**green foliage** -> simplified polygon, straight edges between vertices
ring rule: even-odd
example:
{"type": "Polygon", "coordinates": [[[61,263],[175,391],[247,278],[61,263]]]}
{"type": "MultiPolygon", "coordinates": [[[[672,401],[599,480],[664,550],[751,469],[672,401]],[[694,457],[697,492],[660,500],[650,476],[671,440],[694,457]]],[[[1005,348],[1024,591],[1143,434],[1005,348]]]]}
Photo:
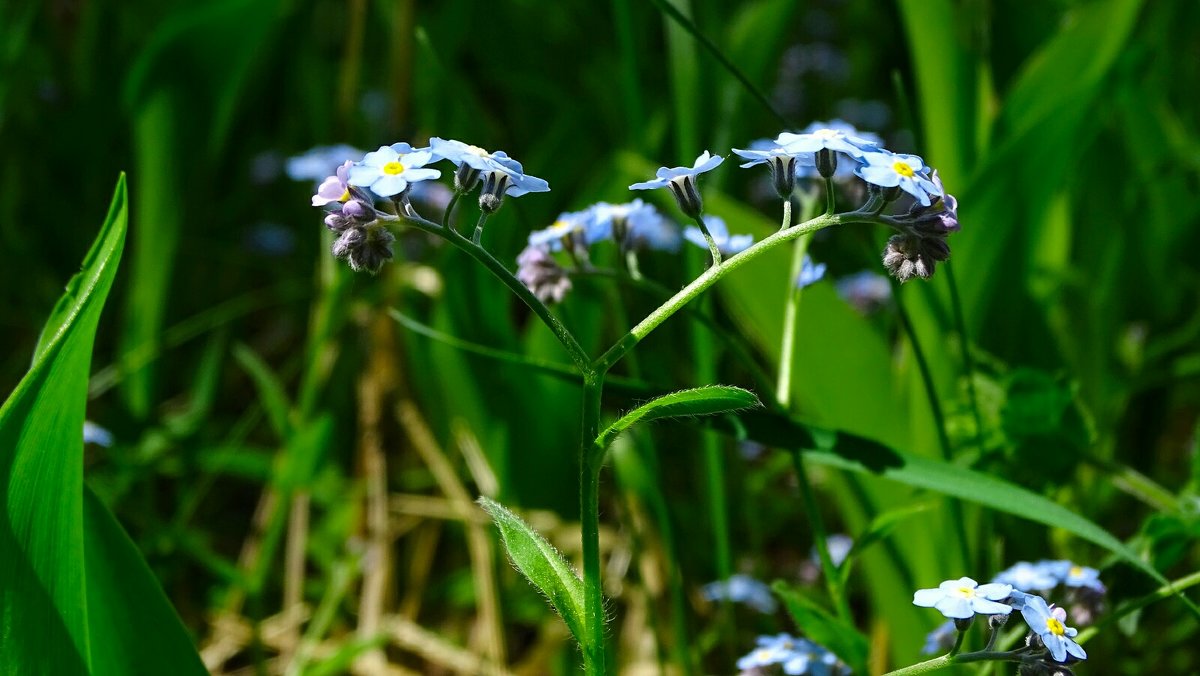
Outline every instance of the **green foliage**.
{"type": "Polygon", "coordinates": [[[123,176],[99,235],[44,328],[30,371],[0,410],[0,489],[5,507],[0,552],[0,662],[19,672],[120,674],[146,670],[179,673],[205,673],[191,641],[147,565],[105,506],[84,488],[82,473],[84,411],[94,336],[121,257],[126,235],[127,195],[123,176]]]}
{"type": "Polygon", "coordinates": [[[772,589],[782,600],[787,611],[799,629],[814,642],[829,649],[857,673],[865,672],[868,653],[868,642],[867,637],[800,593],[785,582],[778,581],[773,584],[772,589]]]}
{"type": "Polygon", "coordinates": [[[753,393],[738,387],[713,385],[678,391],[656,398],[639,406],[623,416],[604,430],[596,440],[596,447],[606,449],[618,435],[637,424],[668,418],[704,416],[732,412],[761,406],[761,402],[753,393]]]}
{"type": "Polygon", "coordinates": [[[585,630],[584,593],[582,581],[561,554],[540,535],[509,510],[488,498],[480,498],[479,503],[492,518],[498,528],[506,550],[517,569],[540,591],[559,614],[576,639],[588,650],[588,636],[585,630]]]}

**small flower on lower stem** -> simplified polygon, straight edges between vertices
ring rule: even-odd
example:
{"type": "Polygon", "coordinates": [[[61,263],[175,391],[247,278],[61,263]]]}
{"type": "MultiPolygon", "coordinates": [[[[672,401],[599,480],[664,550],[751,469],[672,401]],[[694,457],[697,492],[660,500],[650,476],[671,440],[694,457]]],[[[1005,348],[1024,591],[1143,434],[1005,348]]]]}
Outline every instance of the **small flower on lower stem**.
{"type": "Polygon", "coordinates": [[[930,655],[949,651],[954,645],[957,639],[958,631],[954,620],[948,620],[941,624],[928,634],[921,652],[923,654],[930,655]]]}
{"type": "Polygon", "coordinates": [[[559,251],[565,248],[572,249],[579,245],[587,245],[587,234],[595,220],[594,214],[589,210],[575,212],[562,212],[554,223],[546,228],[532,232],[528,238],[528,244],[537,247],[543,247],[550,251],[559,251]]]}
{"type": "Polygon", "coordinates": [[[816,283],[824,277],[827,267],[825,263],[816,263],[806,254],[803,259],[800,272],[795,281],[796,286],[801,289],[816,283]]]}
{"type": "Polygon", "coordinates": [[[664,188],[670,189],[682,212],[692,218],[698,217],[702,211],[702,199],[696,187],[696,181],[698,176],[715,168],[723,162],[723,157],[711,155],[706,149],[697,159],[692,167],[662,167],[658,169],[654,180],[636,183],[629,186],[630,190],[642,190],[664,188]]]}
{"type": "Polygon", "coordinates": [[[794,191],[797,174],[797,167],[813,166],[814,162],[812,153],[787,148],[772,141],[767,141],[756,148],[754,143],[749,150],[731,149],[734,153],[749,161],[740,165],[743,169],[765,163],[769,164],[771,171],[772,185],[780,199],[789,199],[794,191]]]}
{"type": "Polygon", "coordinates": [[[1099,571],[1094,568],[1082,566],[1073,563],[1067,562],[1069,565],[1066,569],[1065,575],[1062,576],[1062,581],[1065,586],[1073,588],[1088,588],[1103,594],[1106,590],[1105,586],[1099,579],[1099,571]]]}
{"type": "Polygon", "coordinates": [[[1058,583],[1058,578],[1054,572],[1041,563],[1035,564],[1025,561],[1021,561],[998,574],[992,581],[996,583],[1009,584],[1016,590],[1025,592],[1040,591],[1047,591],[1054,588],[1058,583]]]}
{"type": "MultiPolygon", "coordinates": [[[[738,235],[730,235],[724,220],[717,216],[705,215],[704,222],[713,240],[721,254],[726,256],[739,253],[753,244],[753,236],[748,234],[738,235]]],[[[684,239],[706,250],[709,248],[707,241],[699,228],[695,226],[689,226],[683,233],[684,239]]]]}
{"type": "Polygon", "coordinates": [[[565,269],[554,259],[545,245],[537,245],[529,244],[517,258],[518,268],[516,276],[543,303],[560,303],[573,286],[565,269]]]}
{"type": "Polygon", "coordinates": [[[931,198],[941,196],[942,192],[925,174],[926,166],[920,157],[913,155],[897,154],[884,150],[863,153],[861,157],[864,164],[856,169],[856,173],[868,183],[885,188],[897,187],[911,195],[926,207],[931,206],[931,198]]]}
{"type": "Polygon", "coordinates": [[[383,264],[391,260],[393,256],[391,245],[396,237],[378,221],[364,225],[357,225],[347,228],[333,243],[331,251],[336,258],[345,259],[354,271],[365,271],[372,274],[377,273],[383,264]]]}
{"type": "Polygon", "coordinates": [[[1012,587],[1005,584],[989,584],[979,585],[974,579],[963,577],[957,580],[944,581],[936,589],[922,589],[915,592],[913,603],[918,606],[935,608],[947,618],[958,619],[972,618],[976,613],[985,615],[1011,612],[1013,608],[997,601],[1007,598],[1012,593],[1012,587]]]}
{"type": "Polygon", "coordinates": [[[366,154],[362,161],[355,163],[349,168],[348,181],[350,185],[368,188],[375,194],[385,198],[403,193],[411,183],[439,178],[440,170],[424,168],[434,158],[429,150],[414,150],[407,144],[402,143],[391,146],[381,146],[378,150],[366,154]]]}
{"type": "Polygon", "coordinates": [[[640,199],[635,199],[630,202],[621,204],[598,203],[590,207],[594,217],[588,236],[588,244],[605,239],[613,239],[623,250],[644,249],[672,252],[678,251],[682,238],[679,227],[667,219],[653,206],[640,199]]]}
{"type": "Polygon", "coordinates": [[[1086,659],[1087,655],[1083,648],[1072,639],[1078,634],[1077,630],[1066,626],[1066,610],[1048,605],[1045,600],[1037,596],[1031,596],[1026,599],[1021,612],[1026,622],[1049,651],[1056,662],[1066,662],[1068,654],[1079,659],[1086,659]]]}

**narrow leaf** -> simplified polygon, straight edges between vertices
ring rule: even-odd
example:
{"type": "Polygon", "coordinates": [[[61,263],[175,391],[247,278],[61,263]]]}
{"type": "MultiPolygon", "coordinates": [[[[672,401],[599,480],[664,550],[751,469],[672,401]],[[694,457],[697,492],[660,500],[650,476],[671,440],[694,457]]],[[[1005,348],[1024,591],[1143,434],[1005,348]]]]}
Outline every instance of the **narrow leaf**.
{"type": "Polygon", "coordinates": [[[268,365],[252,350],[240,342],[233,349],[234,357],[251,378],[257,389],[272,426],[281,441],[285,441],[292,435],[292,407],[282,383],[268,365]]]}
{"type": "Polygon", "coordinates": [[[500,531],[503,542],[515,566],[547,599],[563,619],[574,636],[587,651],[585,627],[583,582],[557,550],[521,519],[504,507],[483,496],[478,502],[493,519],[500,531]]]}
{"type": "Polygon", "coordinates": [[[845,623],[782,582],[776,582],[771,588],[780,597],[797,626],[806,637],[834,653],[856,673],[866,673],[865,664],[869,646],[867,638],[852,626],[845,623]]]}
{"type": "Polygon", "coordinates": [[[712,415],[762,406],[756,394],[740,388],[729,386],[707,386],[674,392],[654,399],[640,406],[622,417],[602,432],[596,441],[597,446],[602,449],[607,447],[618,435],[636,424],[671,417],[684,417],[712,415]]]}

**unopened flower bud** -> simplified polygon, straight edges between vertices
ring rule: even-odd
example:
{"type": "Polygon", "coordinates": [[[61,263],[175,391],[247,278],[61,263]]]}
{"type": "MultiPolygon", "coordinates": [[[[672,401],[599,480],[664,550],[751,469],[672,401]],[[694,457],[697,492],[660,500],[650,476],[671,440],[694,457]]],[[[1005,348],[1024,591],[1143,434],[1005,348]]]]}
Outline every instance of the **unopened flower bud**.
{"type": "Polygon", "coordinates": [[[358,223],[368,223],[377,219],[377,215],[375,210],[371,204],[355,199],[345,203],[342,208],[342,215],[347,218],[358,223]]]}
{"type": "Polygon", "coordinates": [[[994,631],[1004,627],[1009,618],[1009,613],[995,613],[997,614],[988,615],[988,626],[990,630],[994,631]]]}
{"type": "Polygon", "coordinates": [[[488,214],[495,213],[502,205],[505,193],[511,180],[507,173],[499,171],[492,171],[487,173],[483,180],[483,186],[479,201],[480,210],[488,214]]]}
{"type": "Polygon", "coordinates": [[[837,167],[837,157],[836,153],[828,148],[821,148],[816,153],[815,158],[815,162],[818,173],[824,178],[829,179],[835,174],[837,167]]]}
{"type": "Polygon", "coordinates": [[[365,271],[373,274],[377,273],[384,263],[392,259],[393,255],[391,245],[395,238],[390,231],[376,223],[363,226],[356,226],[345,230],[333,244],[331,251],[335,257],[345,259],[354,271],[365,271]]]}
{"type": "Polygon", "coordinates": [[[543,246],[529,245],[517,258],[518,268],[516,277],[531,290],[536,297],[544,303],[560,303],[573,286],[566,272],[543,246]]]}

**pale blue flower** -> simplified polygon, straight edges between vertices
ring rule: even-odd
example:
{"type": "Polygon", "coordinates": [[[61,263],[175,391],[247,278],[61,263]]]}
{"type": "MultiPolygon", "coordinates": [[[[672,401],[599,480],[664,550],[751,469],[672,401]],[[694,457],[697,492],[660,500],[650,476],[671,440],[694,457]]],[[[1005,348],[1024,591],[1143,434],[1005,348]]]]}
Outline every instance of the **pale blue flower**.
{"type": "Polygon", "coordinates": [[[368,188],[374,193],[382,197],[389,197],[403,193],[411,183],[439,178],[440,171],[423,167],[434,159],[432,153],[426,150],[413,150],[406,144],[397,144],[393,146],[382,146],[376,151],[367,153],[361,162],[357,162],[349,168],[348,181],[350,185],[368,188]]]}
{"type": "Polygon", "coordinates": [[[363,156],[363,151],[345,144],[315,147],[299,155],[289,158],[286,163],[285,170],[288,176],[293,180],[319,181],[330,175],[337,167],[347,161],[353,161],[363,156]]]}
{"type": "Polygon", "coordinates": [[[780,145],[774,141],[767,139],[760,139],[751,143],[749,149],[732,149],[732,152],[749,161],[738,166],[742,168],[747,168],[761,164],[773,162],[781,158],[796,160],[796,166],[815,166],[813,157],[813,153],[801,151],[780,145]]]}
{"type": "Polygon", "coordinates": [[[756,642],[758,646],[752,651],[738,660],[736,664],[739,670],[744,671],[761,667],[767,667],[785,662],[793,657],[797,649],[807,648],[811,642],[801,638],[795,638],[785,633],[781,633],[775,636],[759,636],[756,642]]]}
{"type": "Polygon", "coordinates": [[[562,212],[554,223],[546,228],[532,232],[528,239],[528,244],[535,247],[544,246],[550,251],[558,251],[564,249],[564,242],[571,241],[573,245],[580,244],[585,244],[585,237],[595,220],[595,215],[592,209],[576,212],[562,212]]]}
{"type": "Polygon", "coordinates": [[[867,314],[877,309],[889,301],[891,297],[891,286],[886,277],[868,270],[863,271],[838,279],[835,283],[836,291],[841,298],[853,306],[861,313],[867,314]]]}
{"type": "Polygon", "coordinates": [[[924,206],[931,206],[931,197],[942,195],[941,190],[925,175],[926,167],[922,159],[915,155],[896,154],[885,150],[862,153],[861,160],[865,163],[854,171],[868,183],[882,187],[899,187],[919,201],[924,206]]]}
{"type": "Polygon", "coordinates": [[[636,183],[629,186],[630,190],[641,190],[663,188],[669,188],[682,211],[691,218],[698,218],[702,210],[702,199],[696,187],[696,178],[701,174],[712,170],[723,162],[723,157],[711,155],[706,149],[697,159],[692,167],[662,167],[658,169],[654,180],[636,183]]]}
{"type": "Polygon", "coordinates": [[[1014,589],[1025,592],[1050,590],[1058,584],[1059,577],[1056,571],[1045,565],[1046,561],[1035,564],[1022,561],[999,573],[992,582],[1011,585],[1014,589]]]}
{"type": "Polygon", "coordinates": [[[783,673],[792,676],[806,675],[815,676],[830,676],[835,673],[842,674],[848,674],[852,671],[840,663],[836,655],[823,647],[809,641],[805,642],[794,650],[791,657],[783,662],[783,673]]]}
{"type": "Polygon", "coordinates": [[[828,123],[817,122],[809,126],[801,133],[782,132],[776,139],[777,144],[794,152],[815,153],[820,150],[825,149],[845,154],[855,158],[861,157],[863,153],[877,149],[878,145],[875,141],[864,137],[852,126],[839,120],[828,123]]]}
{"type": "Polygon", "coordinates": [[[97,424],[90,421],[85,421],[82,430],[83,442],[86,444],[93,444],[105,447],[111,447],[114,441],[114,438],[111,432],[97,424]]]}
{"type": "Polygon", "coordinates": [[[957,619],[967,619],[977,613],[986,615],[1011,613],[1012,607],[997,601],[1007,598],[1012,593],[1012,586],[1005,584],[992,584],[978,585],[976,581],[966,576],[956,580],[943,581],[936,589],[922,589],[915,592],[913,603],[918,606],[935,608],[948,618],[957,619]]]}
{"type": "MultiPolygon", "coordinates": [[[[753,236],[749,234],[735,235],[730,235],[724,220],[717,216],[708,215],[704,217],[704,223],[722,255],[732,255],[740,252],[753,244],[753,236]]],[[[689,226],[683,233],[684,239],[708,251],[708,244],[703,234],[697,226],[689,226]]]]}
{"type": "Polygon", "coordinates": [[[682,239],[678,226],[663,216],[654,206],[638,199],[622,204],[598,203],[592,207],[595,217],[588,239],[588,243],[610,238],[618,241],[624,248],[646,249],[675,252],[679,249],[682,239]]]}
{"type": "Polygon", "coordinates": [[[949,651],[953,646],[957,639],[957,628],[954,620],[950,619],[941,624],[928,634],[924,645],[922,649],[922,654],[931,655],[949,651]]]}
{"type": "Polygon", "coordinates": [[[1082,660],[1088,656],[1082,647],[1072,639],[1078,634],[1077,630],[1066,626],[1066,612],[1061,608],[1050,608],[1045,600],[1037,596],[1031,596],[1026,599],[1021,612],[1028,625],[1038,635],[1056,662],[1065,662],[1068,654],[1082,660]]]}
{"type": "Polygon", "coordinates": [[[737,573],[726,580],[708,583],[702,587],[702,596],[711,601],[726,601],[742,603],[764,614],[774,613],[777,608],[777,603],[768,585],[747,575],[737,573]]]}
{"type": "Polygon", "coordinates": [[[504,151],[490,152],[483,148],[452,139],[442,139],[434,136],[430,141],[430,151],[433,155],[435,160],[445,159],[449,160],[456,166],[467,165],[471,168],[481,172],[504,170],[511,173],[524,174],[521,164],[507,155],[504,151]]]}
{"type": "Polygon", "coordinates": [[[436,159],[448,159],[458,167],[455,177],[456,189],[467,191],[482,180],[483,188],[480,198],[480,207],[490,214],[499,208],[505,196],[517,197],[533,192],[549,192],[548,181],[525,173],[521,163],[510,157],[503,151],[490,152],[480,147],[458,141],[432,137],[430,141],[430,151],[436,159]]]}
{"type": "Polygon", "coordinates": [[[1088,588],[1103,593],[1106,591],[1106,587],[1099,579],[1099,571],[1094,568],[1077,565],[1068,561],[1067,566],[1061,578],[1062,583],[1067,587],[1080,588],[1088,588]]]}
{"type": "Polygon", "coordinates": [[[723,161],[724,157],[712,155],[706,150],[696,159],[692,167],[662,167],[657,170],[655,180],[631,184],[628,189],[635,190],[656,189],[670,186],[670,184],[689,177],[693,179],[702,173],[708,172],[720,165],[723,161]]]}
{"type": "Polygon", "coordinates": [[[816,263],[806,254],[803,259],[800,272],[795,282],[797,287],[802,289],[819,281],[824,277],[827,267],[825,263],[816,263]]]}
{"type": "MultiPolygon", "coordinates": [[[[853,547],[854,541],[850,536],[839,533],[829,535],[826,539],[826,545],[831,561],[835,567],[839,567],[845,561],[853,547]]],[[[815,565],[820,566],[820,561],[819,554],[814,544],[810,552],[810,561],[815,565]]]]}

